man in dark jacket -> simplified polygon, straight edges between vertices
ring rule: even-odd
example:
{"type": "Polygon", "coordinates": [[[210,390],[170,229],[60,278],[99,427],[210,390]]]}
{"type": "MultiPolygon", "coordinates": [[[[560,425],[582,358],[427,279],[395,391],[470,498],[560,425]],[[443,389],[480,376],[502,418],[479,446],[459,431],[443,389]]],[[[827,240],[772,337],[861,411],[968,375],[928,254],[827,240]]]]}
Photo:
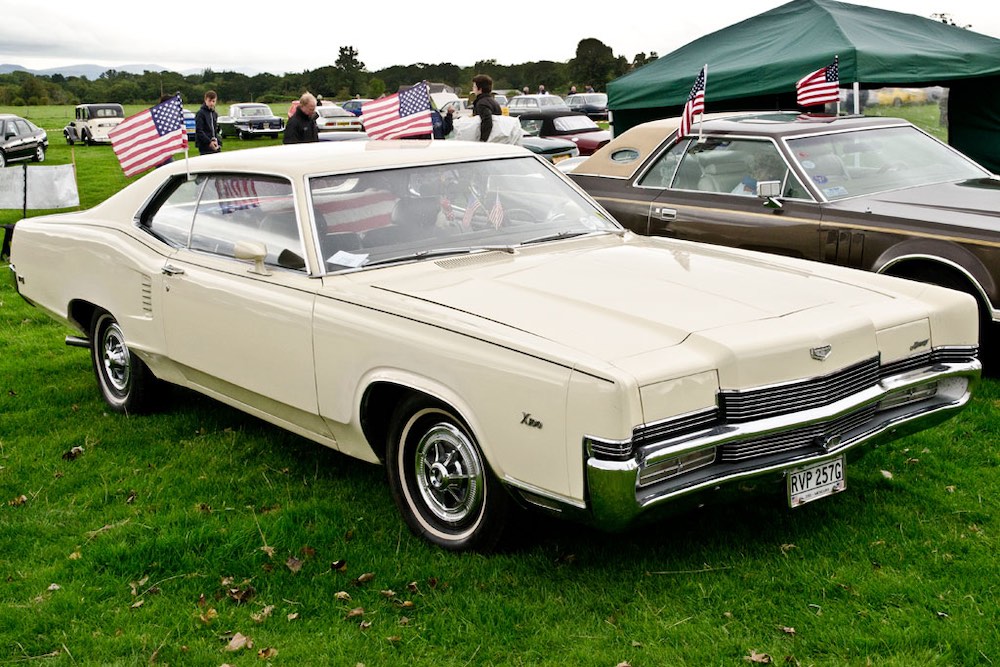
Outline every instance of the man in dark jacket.
{"type": "Polygon", "coordinates": [[[480,142],[488,141],[493,125],[493,115],[503,115],[500,106],[491,95],[493,83],[491,76],[480,74],[473,77],[472,87],[475,98],[473,102],[473,115],[480,117],[480,142]]]}
{"type": "Polygon", "coordinates": [[[288,144],[314,142],[318,141],[318,129],[315,115],[317,103],[316,97],[307,92],[301,96],[299,103],[295,111],[288,121],[284,132],[283,143],[288,144]]]}
{"type": "Polygon", "coordinates": [[[217,92],[210,90],[204,94],[204,102],[196,115],[195,123],[196,127],[196,133],[195,142],[200,154],[209,154],[221,151],[221,140],[218,136],[218,116],[215,110],[217,102],[217,92]]]}

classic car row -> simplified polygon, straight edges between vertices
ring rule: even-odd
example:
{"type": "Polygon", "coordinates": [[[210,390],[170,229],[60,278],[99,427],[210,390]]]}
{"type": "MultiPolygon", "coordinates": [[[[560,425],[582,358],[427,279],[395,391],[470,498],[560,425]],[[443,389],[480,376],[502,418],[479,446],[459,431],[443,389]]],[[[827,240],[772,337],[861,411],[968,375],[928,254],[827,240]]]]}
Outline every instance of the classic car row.
{"type": "Polygon", "coordinates": [[[971,294],[978,304],[983,346],[989,354],[996,348],[995,324],[1000,321],[1000,179],[975,162],[902,119],[869,117],[836,117],[769,112],[719,115],[700,124],[697,136],[677,140],[678,118],[655,121],[630,129],[572,170],[570,177],[599,201],[623,226],[640,233],[771,252],[934,283],[971,294]]]}
{"type": "MultiPolygon", "coordinates": [[[[227,152],[160,167],[88,211],[27,218],[16,224],[10,266],[20,296],[77,331],[66,342],[89,350],[100,394],[113,410],[134,414],[160,403],[156,390],[163,381],[192,389],[350,456],[385,465],[390,492],[411,531],[447,549],[491,549],[516,522],[516,507],[533,508],[616,531],[693,498],[744,487],[749,480],[775,483],[793,508],[844,491],[855,457],[873,445],[940,422],[964,408],[978,380],[976,300],[958,291],[834,265],[630,232],[549,163],[521,147],[455,141],[325,141],[227,152]]],[[[825,200],[838,192],[832,185],[804,190],[825,200]]]]}

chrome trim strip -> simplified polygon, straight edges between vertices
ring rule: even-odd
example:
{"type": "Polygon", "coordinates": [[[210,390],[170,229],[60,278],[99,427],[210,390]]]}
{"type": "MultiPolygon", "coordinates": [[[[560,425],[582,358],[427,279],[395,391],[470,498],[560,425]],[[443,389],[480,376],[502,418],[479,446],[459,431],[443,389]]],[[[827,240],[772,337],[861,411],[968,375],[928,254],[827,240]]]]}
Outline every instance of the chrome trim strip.
{"type": "Polygon", "coordinates": [[[884,379],[876,386],[828,406],[734,426],[724,426],[673,441],[641,448],[632,459],[621,461],[606,461],[589,457],[585,463],[592,522],[611,530],[624,528],[644,513],[671,500],[699,491],[830,459],[871,441],[893,440],[916,430],[934,425],[964,408],[980,378],[982,366],[977,359],[964,363],[938,364],[884,379]],[[967,382],[961,395],[953,396],[943,393],[922,401],[876,413],[875,418],[834,447],[820,453],[793,455],[776,460],[765,456],[758,466],[748,468],[752,461],[735,466],[738,470],[727,472],[718,464],[695,472],[706,473],[695,479],[666,482],[639,489],[638,485],[641,468],[678,454],[762,435],[774,434],[830,420],[877,403],[895,392],[936,380],[942,382],[953,378],[967,382]],[[714,468],[719,474],[709,474],[714,468]]]}

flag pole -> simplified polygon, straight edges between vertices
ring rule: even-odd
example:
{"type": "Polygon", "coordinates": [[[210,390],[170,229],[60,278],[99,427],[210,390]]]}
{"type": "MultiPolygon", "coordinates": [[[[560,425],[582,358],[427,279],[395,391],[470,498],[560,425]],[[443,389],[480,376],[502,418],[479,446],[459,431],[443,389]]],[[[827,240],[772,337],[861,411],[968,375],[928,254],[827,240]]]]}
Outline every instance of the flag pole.
{"type": "MultiPolygon", "coordinates": [[[[836,116],[839,116],[841,109],[839,91],[838,93],[836,107],[836,116]]],[[[839,82],[839,55],[835,55],[835,65],[837,72],[838,80],[839,82]]]]}
{"type": "MultiPolygon", "coordinates": [[[[704,114],[704,111],[699,113],[698,126],[699,132],[698,143],[704,143],[702,122],[704,114]]],[[[708,66],[707,62],[704,66],[703,96],[707,97],[707,84],[708,66]]]]}

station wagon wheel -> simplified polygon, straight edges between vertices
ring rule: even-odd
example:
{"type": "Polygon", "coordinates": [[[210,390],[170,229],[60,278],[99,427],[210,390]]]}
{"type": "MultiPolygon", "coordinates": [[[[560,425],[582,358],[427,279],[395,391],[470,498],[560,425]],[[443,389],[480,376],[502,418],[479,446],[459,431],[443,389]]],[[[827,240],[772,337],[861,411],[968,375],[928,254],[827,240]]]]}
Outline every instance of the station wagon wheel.
{"type": "Polygon", "coordinates": [[[446,549],[488,551],[495,547],[501,537],[510,513],[510,499],[486,464],[474,437],[466,425],[447,408],[425,397],[418,396],[405,401],[396,411],[388,444],[387,459],[388,476],[394,499],[410,529],[416,534],[446,549]]]}
{"type": "Polygon", "coordinates": [[[126,413],[147,411],[151,404],[156,382],[155,378],[144,363],[129,350],[122,330],[116,320],[107,312],[99,311],[94,316],[91,328],[91,355],[95,374],[102,397],[111,408],[118,412],[126,413]]]}

